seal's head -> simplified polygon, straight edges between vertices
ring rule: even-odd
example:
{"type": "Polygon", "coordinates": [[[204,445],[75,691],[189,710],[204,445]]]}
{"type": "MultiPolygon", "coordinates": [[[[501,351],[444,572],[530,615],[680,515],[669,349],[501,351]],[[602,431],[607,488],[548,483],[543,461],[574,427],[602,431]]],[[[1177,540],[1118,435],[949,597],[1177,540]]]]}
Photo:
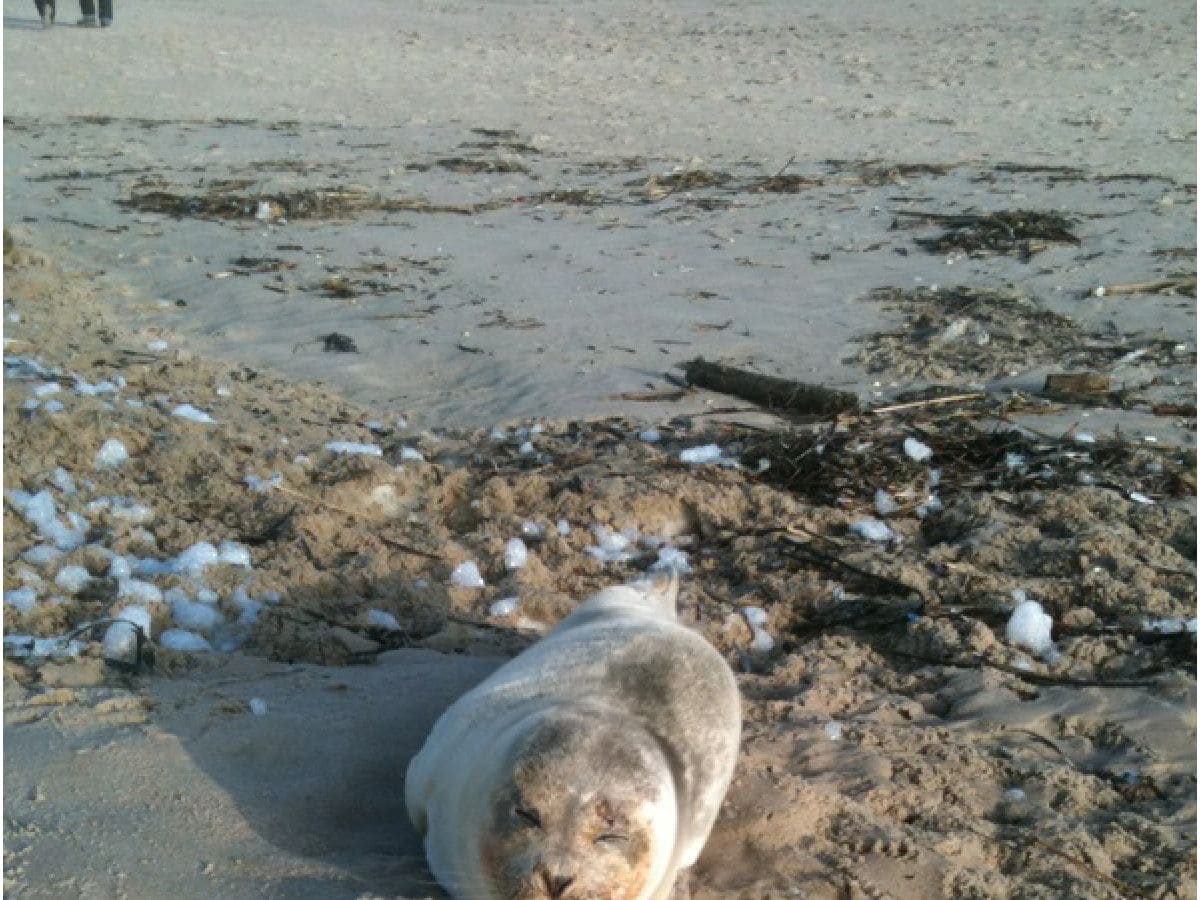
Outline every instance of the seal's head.
{"type": "Polygon", "coordinates": [[[639,897],[668,871],[676,825],[676,803],[670,766],[655,740],[635,724],[623,718],[560,709],[540,716],[525,735],[515,743],[506,778],[489,797],[489,820],[484,824],[480,842],[480,867],[493,896],[510,900],[616,900],[639,897]]]}

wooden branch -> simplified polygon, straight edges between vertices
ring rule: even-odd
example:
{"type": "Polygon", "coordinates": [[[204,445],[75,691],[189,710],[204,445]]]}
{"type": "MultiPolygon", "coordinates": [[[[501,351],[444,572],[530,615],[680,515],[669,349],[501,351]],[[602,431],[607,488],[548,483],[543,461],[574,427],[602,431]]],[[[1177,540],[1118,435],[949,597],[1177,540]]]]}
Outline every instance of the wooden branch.
{"type": "Polygon", "coordinates": [[[784,410],[802,414],[827,415],[858,410],[859,399],[854,394],[832,390],[824,387],[750,372],[697,358],[682,365],[690,385],[742,398],[770,410],[784,410]]]}

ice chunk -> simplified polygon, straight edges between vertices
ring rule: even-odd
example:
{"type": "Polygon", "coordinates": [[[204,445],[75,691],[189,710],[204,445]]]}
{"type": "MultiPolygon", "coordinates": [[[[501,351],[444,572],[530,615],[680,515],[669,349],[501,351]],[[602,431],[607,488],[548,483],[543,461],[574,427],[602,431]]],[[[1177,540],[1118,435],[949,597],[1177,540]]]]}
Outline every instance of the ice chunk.
{"type": "Polygon", "coordinates": [[[1137,491],[1130,491],[1129,496],[1130,499],[1137,503],[1145,505],[1152,505],[1156,502],[1151,498],[1137,491]]]}
{"type": "Polygon", "coordinates": [[[484,580],[476,563],[469,560],[461,563],[452,570],[450,577],[450,583],[456,586],[472,588],[481,588],[485,586],[484,580]]]}
{"type": "Polygon", "coordinates": [[[394,615],[388,612],[377,609],[368,609],[366,615],[368,624],[372,626],[382,628],[388,631],[400,631],[401,627],[394,615]]]}
{"type": "Polygon", "coordinates": [[[283,475],[279,472],[275,472],[265,479],[253,474],[247,474],[243,480],[252,491],[259,492],[266,492],[283,483],[283,475]]]}
{"type": "Polygon", "coordinates": [[[1024,801],[1026,798],[1026,792],[1022,789],[1018,787],[1013,787],[1004,791],[1002,797],[1005,801],[1016,802],[1024,801]]]}
{"type": "Polygon", "coordinates": [[[94,462],[94,468],[99,470],[114,468],[119,466],[129,459],[129,455],[123,443],[119,439],[111,438],[106,440],[97,453],[94,462]]]}
{"type": "Polygon", "coordinates": [[[150,352],[157,353],[163,352],[169,349],[169,342],[165,340],[160,339],[147,342],[147,348],[150,352]]]}
{"type": "Polygon", "coordinates": [[[382,451],[380,447],[371,444],[342,441],[331,441],[324,444],[324,449],[336,454],[353,455],[366,455],[378,457],[382,457],[382,451]]]}
{"type": "Polygon", "coordinates": [[[539,541],[544,539],[546,532],[545,526],[531,520],[525,520],[521,526],[521,534],[524,539],[531,541],[539,541]]]}
{"type": "Polygon", "coordinates": [[[158,603],[163,601],[162,591],[153,584],[135,578],[118,578],[118,598],[127,598],[144,603],[158,603]]]}
{"type": "Polygon", "coordinates": [[[911,459],[917,462],[922,462],[928,460],[932,455],[933,451],[929,446],[914,438],[908,436],[903,443],[903,449],[906,455],[911,459]]]}
{"type": "Polygon", "coordinates": [[[23,587],[4,591],[4,602],[22,614],[30,612],[36,604],[37,592],[35,588],[29,587],[23,587]]]}
{"type": "Polygon", "coordinates": [[[681,461],[688,464],[711,464],[723,461],[721,448],[716,444],[709,444],[681,450],[679,456],[681,461]]]}
{"type": "Polygon", "coordinates": [[[216,547],[206,541],[201,541],[190,546],[180,553],[178,557],[172,562],[168,560],[167,564],[170,570],[194,576],[200,575],[205,568],[220,561],[220,555],[216,547]]]}
{"type": "Polygon", "coordinates": [[[1023,599],[1025,594],[1014,592],[1014,597],[1018,602],[1006,626],[1006,636],[1010,642],[1027,648],[1039,656],[1047,656],[1053,652],[1053,644],[1051,634],[1053,621],[1050,615],[1046,614],[1039,602],[1023,599]]]}
{"type": "Polygon", "coordinates": [[[525,543],[519,538],[514,537],[508,540],[505,545],[504,552],[504,562],[506,569],[510,571],[522,568],[526,564],[528,557],[528,552],[525,543]]]}
{"type": "Polygon", "coordinates": [[[824,732],[827,738],[831,741],[838,741],[842,739],[843,733],[843,728],[841,724],[837,722],[831,721],[824,726],[824,732]]]}
{"type": "Polygon", "coordinates": [[[564,537],[570,534],[571,528],[570,523],[564,518],[559,518],[556,523],[556,530],[559,535],[564,537]]]}
{"type": "Polygon", "coordinates": [[[1142,618],[1142,628],[1147,631],[1162,633],[1181,633],[1185,631],[1194,634],[1197,630],[1197,618],[1186,619],[1175,617],[1168,618],[1142,618]]]}
{"type": "Polygon", "coordinates": [[[605,562],[615,562],[631,560],[633,556],[630,537],[623,533],[611,531],[608,527],[601,525],[594,525],[591,530],[596,544],[585,549],[588,554],[605,562]]]}
{"type": "Polygon", "coordinates": [[[874,504],[877,514],[881,516],[886,516],[898,511],[899,506],[886,490],[880,488],[876,490],[874,497],[874,504]]]}
{"type": "Polygon", "coordinates": [[[761,627],[766,625],[768,621],[768,615],[765,610],[759,607],[751,606],[746,606],[741,609],[742,614],[748,624],[754,627],[761,627]]]}
{"type": "Polygon", "coordinates": [[[519,604],[519,598],[516,596],[509,596],[493,602],[489,607],[489,614],[496,617],[506,617],[514,614],[519,604]]]}
{"type": "Polygon", "coordinates": [[[84,648],[84,644],[78,641],[68,640],[63,636],[47,637],[43,638],[17,634],[3,636],[3,644],[6,654],[14,658],[46,658],[61,659],[78,656],[84,648]]]}
{"type": "Polygon", "coordinates": [[[62,555],[62,551],[52,544],[39,544],[26,550],[21,556],[21,559],[33,565],[42,566],[46,566],[62,555]]]}
{"type": "Polygon", "coordinates": [[[121,556],[114,556],[110,561],[107,573],[108,577],[121,578],[128,578],[132,576],[132,567],[128,558],[121,556]]]}
{"type": "Polygon", "coordinates": [[[61,386],[56,382],[44,382],[32,387],[31,392],[35,397],[41,399],[61,391],[61,386]]]}
{"type": "Polygon", "coordinates": [[[213,605],[219,602],[219,596],[216,591],[206,587],[203,587],[196,591],[196,600],[205,604],[213,605]]]}
{"type": "Polygon", "coordinates": [[[137,633],[135,629],[123,623],[127,622],[141,629],[146,640],[152,637],[150,612],[142,606],[126,606],[116,617],[119,621],[110,625],[105,633],[102,644],[104,658],[118,662],[131,663],[136,662],[137,640],[137,633]]]}
{"type": "Polygon", "coordinates": [[[640,440],[647,443],[656,443],[662,440],[662,434],[656,429],[652,428],[641,430],[638,434],[640,440]]]}
{"type": "Polygon", "coordinates": [[[215,424],[216,420],[207,413],[190,404],[180,404],[173,408],[171,415],[201,424],[215,424]]]}
{"type": "Polygon", "coordinates": [[[880,542],[890,541],[895,535],[891,528],[883,522],[873,518],[867,517],[852,523],[849,527],[851,532],[869,540],[880,542]]]}
{"type": "Polygon", "coordinates": [[[116,393],[119,391],[119,385],[111,381],[104,381],[93,384],[90,383],[77,374],[72,374],[75,384],[74,390],[77,394],[83,396],[97,396],[105,394],[116,393]]]}
{"type": "Polygon", "coordinates": [[[230,594],[230,600],[240,611],[238,622],[242,625],[247,626],[254,624],[263,605],[261,601],[251,598],[243,585],[239,586],[230,594]]]}
{"type": "Polygon", "coordinates": [[[242,543],[227,540],[220,543],[218,547],[219,562],[229,565],[252,568],[250,548],[242,543]]]}
{"type": "Polygon", "coordinates": [[[915,510],[918,517],[923,519],[931,514],[941,512],[944,508],[944,504],[936,494],[930,494],[927,498],[925,502],[917,506],[915,510]]]}
{"type": "Polygon", "coordinates": [[[521,455],[529,456],[535,454],[536,450],[531,441],[525,441],[520,444],[518,451],[521,455]]]}
{"type": "Polygon", "coordinates": [[[400,455],[401,461],[424,462],[425,458],[421,452],[412,447],[402,445],[400,455]]]}
{"type": "Polygon", "coordinates": [[[1078,443],[1084,443],[1091,444],[1096,443],[1096,438],[1094,434],[1084,431],[1076,431],[1073,436],[1074,441],[1078,443]]]}
{"type": "Polygon", "coordinates": [[[76,565],[69,565],[61,568],[55,576],[55,584],[68,594],[77,594],[91,581],[91,577],[86,568],[76,565]]]}
{"type": "Polygon", "coordinates": [[[174,623],[181,628],[201,633],[209,633],[224,622],[224,618],[216,607],[208,604],[189,600],[185,597],[175,597],[171,602],[172,616],[174,623]]]}
{"type": "Polygon", "coordinates": [[[256,717],[262,717],[266,715],[268,711],[268,706],[266,701],[261,698],[256,697],[248,699],[248,707],[252,715],[256,717]]]}
{"type": "Polygon", "coordinates": [[[184,652],[202,652],[211,651],[212,647],[208,640],[202,636],[191,631],[182,629],[166,629],[159,637],[159,643],[163,648],[184,652]]]}
{"type": "Polygon", "coordinates": [[[757,654],[765,654],[770,652],[774,648],[775,644],[774,640],[766,630],[760,627],[752,627],[753,637],[750,646],[751,651],[757,654]]]}
{"type": "Polygon", "coordinates": [[[77,492],[77,488],[74,479],[71,474],[61,467],[56,467],[51,477],[51,482],[59,491],[65,495],[72,495],[77,492]]]}
{"type": "Polygon", "coordinates": [[[658,556],[651,568],[673,571],[681,575],[690,574],[692,570],[686,553],[673,546],[663,546],[658,549],[658,556]]]}
{"type": "Polygon", "coordinates": [[[52,399],[44,402],[42,406],[43,411],[50,413],[59,413],[65,408],[63,403],[60,400],[52,399]]]}

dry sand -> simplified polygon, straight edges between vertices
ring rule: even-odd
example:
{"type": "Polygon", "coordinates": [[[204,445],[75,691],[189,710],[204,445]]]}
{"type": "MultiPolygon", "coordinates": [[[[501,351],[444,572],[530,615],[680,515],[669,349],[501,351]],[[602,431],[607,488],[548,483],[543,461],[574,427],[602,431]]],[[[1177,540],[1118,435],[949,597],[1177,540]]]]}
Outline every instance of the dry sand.
{"type": "MultiPolygon", "coordinates": [[[[5,589],[37,587],[31,611],[5,606],[5,633],[53,635],[123,607],[102,550],[164,559],[201,540],[245,542],[253,565],[207,570],[234,652],[190,654],[154,647],[152,667],[131,675],[104,667],[94,642],[72,662],[5,662],[5,892],[14,897],[438,897],[401,809],[403,767],[440,709],[599,586],[630,578],[656,557],[647,541],[624,563],[590,557],[593,523],[666,538],[690,555],[685,614],[738,670],[747,712],[741,764],[721,819],[692,879],[694,897],[1194,897],[1196,872],[1195,637],[1148,632],[1145,619],[1195,617],[1195,11],[1193,5],[991,4],[661,4],[231,3],[120,4],[112,31],[35,27],[31,5],[5,0],[5,220],[18,245],[5,255],[5,351],[59,371],[5,370],[4,490],[50,490],[61,511],[86,515],[89,545],[42,565],[21,560],[41,540],[9,501],[4,510],[5,589]],[[670,400],[666,369],[698,354],[883,399],[924,384],[991,392],[978,406],[841,418],[838,431],[756,430],[705,412],[743,402],[695,391],[670,400]],[[1039,660],[1004,641],[1014,588],[1040,601],[1054,617],[1058,659],[1039,660]],[[1064,215],[1060,227],[992,239],[913,212],[960,215],[1023,209],[1064,215]],[[1079,403],[1036,397],[1046,372],[1106,373],[1114,389],[1079,403]],[[898,499],[892,544],[873,544],[849,532],[883,486],[898,499]],[[713,440],[743,457],[743,470],[680,465],[679,450],[713,440]],[[547,528],[524,569],[505,572],[502,548],[529,520],[547,528]],[[995,413],[1033,425],[1042,435],[977,437],[995,413]],[[52,578],[68,563],[92,572],[86,590],[64,599],[52,578]],[[123,467],[95,472],[94,454],[112,436],[131,452],[123,467]],[[742,607],[763,607],[774,646],[756,650],[742,607]],[[321,448],[331,439],[376,443],[382,457],[341,457],[321,448]],[[453,565],[478,560],[487,588],[449,587],[453,565]],[[116,395],[79,396],[72,376],[125,380],[116,395]],[[266,602],[252,626],[238,627],[237,587],[266,602]],[[140,522],[90,501],[127,496],[150,510],[140,522]],[[492,423],[536,416],[542,431],[491,437],[492,423]],[[902,439],[918,436],[935,450],[929,464],[904,457],[902,439]],[[1166,280],[1167,288],[1097,295],[1095,286],[1166,280]],[[324,352],[320,335],[348,335],[358,353],[324,352]],[[170,415],[181,402],[211,413],[211,426],[170,415]],[[48,484],[57,466],[73,473],[78,494],[48,484]],[[492,602],[519,595],[516,617],[491,616],[492,602]],[[278,487],[255,493],[243,478],[279,474],[278,487]],[[368,609],[393,614],[399,632],[372,623],[368,609]],[[932,490],[946,510],[917,515],[932,490]],[[645,422],[658,424],[663,441],[639,440],[645,422]]],[[[171,624],[168,606],[153,604],[154,634],[171,624]]],[[[195,591],[187,577],[153,579],[195,591]]]]}

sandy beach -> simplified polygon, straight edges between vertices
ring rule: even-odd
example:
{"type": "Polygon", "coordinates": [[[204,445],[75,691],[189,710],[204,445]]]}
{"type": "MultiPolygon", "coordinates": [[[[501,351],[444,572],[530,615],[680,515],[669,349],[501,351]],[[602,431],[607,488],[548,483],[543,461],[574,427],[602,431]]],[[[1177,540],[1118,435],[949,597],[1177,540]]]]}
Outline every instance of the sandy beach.
{"type": "Polygon", "coordinates": [[[1095,898],[1196,896],[1195,11],[1192,5],[852,3],[388,3],[119,3],[114,28],[41,27],[30,3],[4,2],[5,893],[14,897],[440,897],[403,810],[403,769],[441,709],[601,586],[631,579],[661,558],[686,561],[682,616],[730,660],[745,702],[743,755],[723,813],[691,880],[693,897],[1095,898]],[[804,418],[684,384],[681,367],[696,356],[854,394],[861,409],[804,418]],[[153,638],[134,671],[106,664],[102,625],[60,645],[48,640],[133,607],[144,608],[153,638]],[[1021,598],[1037,601],[1053,619],[1053,647],[1020,646],[1006,626],[1021,598]],[[1046,391],[1046,376],[1087,373],[1083,393],[1046,391]],[[478,565],[482,587],[453,583],[462,562],[478,565]],[[687,463],[683,451],[718,446],[717,462],[687,463]],[[505,566],[511,539],[523,540],[529,560],[505,566]]]}

